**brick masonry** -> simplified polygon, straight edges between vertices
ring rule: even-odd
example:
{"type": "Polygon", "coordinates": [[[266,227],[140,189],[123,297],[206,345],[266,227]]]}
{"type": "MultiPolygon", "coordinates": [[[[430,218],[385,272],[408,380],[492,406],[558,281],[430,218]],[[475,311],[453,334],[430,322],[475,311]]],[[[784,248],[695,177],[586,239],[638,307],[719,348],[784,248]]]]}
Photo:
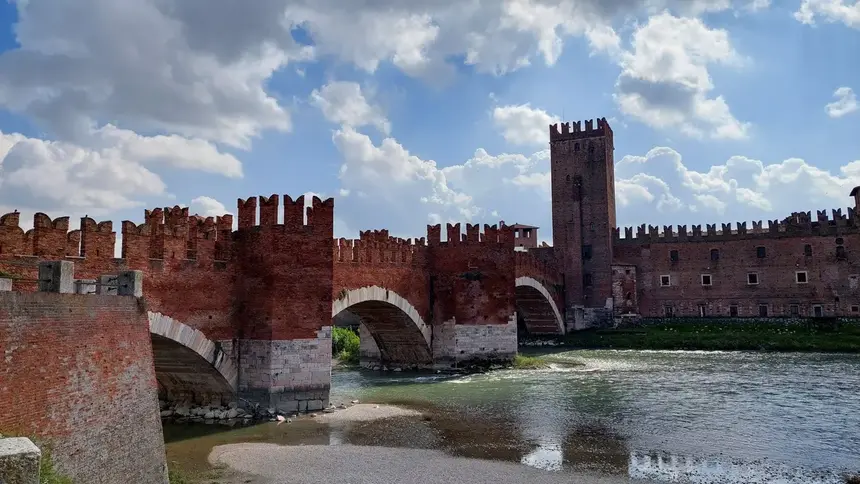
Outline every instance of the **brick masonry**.
{"type": "Polygon", "coordinates": [[[33,436],[49,445],[58,468],[78,482],[166,482],[165,454],[158,405],[151,343],[146,314],[139,299],[119,296],[2,292],[0,296],[0,354],[4,359],[0,369],[0,429],[21,435],[33,436]]]}

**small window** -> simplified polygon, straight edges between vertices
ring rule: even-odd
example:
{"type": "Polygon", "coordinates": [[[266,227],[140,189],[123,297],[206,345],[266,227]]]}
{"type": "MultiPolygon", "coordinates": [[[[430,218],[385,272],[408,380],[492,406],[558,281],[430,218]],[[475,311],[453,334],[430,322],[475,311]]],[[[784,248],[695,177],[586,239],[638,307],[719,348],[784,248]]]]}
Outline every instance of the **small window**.
{"type": "Polygon", "coordinates": [[[670,253],[670,260],[673,262],[677,262],[679,259],[679,251],[677,250],[671,250],[670,253]]]}
{"type": "Polygon", "coordinates": [[[767,317],[768,315],[768,308],[767,304],[760,304],[759,307],[759,316],[762,317],[767,317]]]}
{"type": "Polygon", "coordinates": [[[844,243],[844,239],[841,237],[839,237],[835,239],[835,243],[838,245],[843,245],[844,243]]]}
{"type": "Polygon", "coordinates": [[[583,278],[584,286],[588,287],[593,285],[592,284],[592,275],[589,273],[584,273],[583,278]]]}
{"type": "Polygon", "coordinates": [[[796,281],[796,283],[801,284],[805,284],[808,282],[807,273],[806,271],[796,271],[795,275],[796,281]]]}
{"type": "Polygon", "coordinates": [[[710,252],[710,259],[713,261],[718,261],[720,257],[720,250],[718,249],[711,249],[710,252]]]}
{"type": "Polygon", "coordinates": [[[729,311],[730,313],[730,317],[738,317],[738,306],[736,305],[730,305],[729,311]]]}
{"type": "Polygon", "coordinates": [[[629,269],[625,269],[625,273],[626,275],[630,275],[631,274],[631,270],[629,269]]]}
{"type": "Polygon", "coordinates": [[[668,318],[674,317],[674,311],[673,306],[669,305],[665,305],[664,308],[664,313],[665,317],[670,317],[668,318]]]}
{"type": "Polygon", "coordinates": [[[845,256],[846,255],[844,246],[840,245],[836,247],[836,256],[839,258],[844,258],[845,256]]]}
{"type": "Polygon", "coordinates": [[[699,316],[702,317],[706,317],[707,312],[706,307],[707,306],[703,304],[699,304],[698,306],[699,316]]]}
{"type": "Polygon", "coordinates": [[[813,255],[812,246],[811,244],[808,244],[804,245],[804,254],[805,256],[810,257],[813,255]]]}
{"type": "Polygon", "coordinates": [[[793,316],[799,316],[799,305],[795,304],[791,304],[793,305],[790,305],[790,315],[793,316]]]}
{"type": "Polygon", "coordinates": [[[670,275],[661,275],[660,278],[660,285],[663,287],[667,287],[671,285],[671,280],[670,275]]]}
{"type": "Polygon", "coordinates": [[[860,306],[856,305],[852,305],[851,308],[851,312],[854,313],[860,312],[860,306]]]}
{"type": "Polygon", "coordinates": [[[582,256],[583,260],[590,260],[592,257],[592,246],[590,245],[583,245],[582,248],[582,256]]]}
{"type": "Polygon", "coordinates": [[[579,143],[575,143],[574,147],[574,151],[577,152],[581,151],[580,150],[580,145],[579,143]]]}
{"type": "Polygon", "coordinates": [[[821,305],[814,305],[813,308],[813,316],[816,317],[822,317],[823,315],[823,309],[821,305]]]}
{"type": "Polygon", "coordinates": [[[566,177],[566,181],[569,182],[570,180],[570,175],[567,175],[566,177]]]}
{"type": "Polygon", "coordinates": [[[765,258],[766,256],[766,248],[762,246],[760,246],[756,248],[757,259],[758,258],[765,258]]]}
{"type": "Polygon", "coordinates": [[[759,284],[758,276],[757,273],[748,273],[747,278],[748,282],[748,285],[755,285],[759,284]]]}
{"type": "Polygon", "coordinates": [[[711,286],[712,284],[712,276],[709,274],[702,274],[701,277],[701,285],[704,286],[711,286]]]}

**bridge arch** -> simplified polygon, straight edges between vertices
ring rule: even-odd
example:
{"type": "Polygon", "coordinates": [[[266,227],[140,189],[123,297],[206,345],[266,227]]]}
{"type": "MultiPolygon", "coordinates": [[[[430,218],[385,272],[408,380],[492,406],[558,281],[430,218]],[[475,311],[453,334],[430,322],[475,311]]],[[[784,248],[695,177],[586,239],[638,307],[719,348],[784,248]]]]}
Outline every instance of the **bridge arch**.
{"type": "MultiPolygon", "coordinates": [[[[395,292],[378,286],[369,286],[351,290],[345,290],[333,301],[332,310],[333,319],[345,310],[357,316],[372,338],[382,363],[398,366],[410,366],[419,367],[428,365],[432,363],[431,349],[432,327],[425,322],[415,307],[407,300],[395,292]]],[[[362,354],[369,346],[367,341],[362,341],[362,354]]]]}
{"type": "Polygon", "coordinates": [[[190,401],[203,404],[232,399],[238,388],[238,371],[232,359],[220,349],[216,343],[210,340],[200,331],[158,312],[147,312],[152,340],[154,365],[160,392],[166,392],[165,398],[172,401],[190,401]]]}
{"type": "Polygon", "coordinates": [[[564,321],[554,298],[542,283],[532,277],[516,277],[516,305],[517,311],[522,318],[529,333],[534,334],[564,334],[564,321]]]}

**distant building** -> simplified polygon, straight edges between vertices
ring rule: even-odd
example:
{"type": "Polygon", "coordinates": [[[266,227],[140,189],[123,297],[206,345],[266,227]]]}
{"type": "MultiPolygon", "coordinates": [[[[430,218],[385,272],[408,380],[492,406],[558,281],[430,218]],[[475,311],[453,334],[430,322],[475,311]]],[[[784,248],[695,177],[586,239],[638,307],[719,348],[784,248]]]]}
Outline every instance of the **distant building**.
{"type": "Polygon", "coordinates": [[[512,224],[511,228],[514,229],[515,239],[515,249],[522,250],[532,249],[538,247],[538,241],[537,234],[539,227],[521,224],[512,224]]]}

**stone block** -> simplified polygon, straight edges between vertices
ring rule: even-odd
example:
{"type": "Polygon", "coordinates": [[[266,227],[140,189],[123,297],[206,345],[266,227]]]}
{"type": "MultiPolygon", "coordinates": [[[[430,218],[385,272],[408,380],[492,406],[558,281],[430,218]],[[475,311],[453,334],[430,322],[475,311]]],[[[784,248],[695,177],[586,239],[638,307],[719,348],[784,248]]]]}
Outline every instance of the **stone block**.
{"type": "Polygon", "coordinates": [[[323,408],[323,401],[319,400],[308,400],[307,403],[307,410],[310,411],[315,411],[322,410],[323,408]]]}
{"type": "Polygon", "coordinates": [[[117,284],[118,276],[110,275],[104,275],[99,277],[98,282],[96,289],[96,293],[100,295],[118,295],[117,284]]]}
{"type": "Polygon", "coordinates": [[[143,282],[143,271],[127,271],[119,274],[117,282],[118,282],[117,293],[121,296],[126,296],[143,297],[143,292],[142,286],[143,282]]]}
{"type": "Polygon", "coordinates": [[[0,483],[7,484],[39,484],[40,478],[39,470],[41,457],[41,450],[27,438],[7,438],[0,440],[0,483]]]}
{"type": "Polygon", "coordinates": [[[0,278],[0,292],[7,292],[12,290],[12,279],[4,278],[0,278]]]}
{"type": "Polygon", "coordinates": [[[39,292],[45,292],[71,294],[75,292],[74,275],[74,263],[70,261],[48,261],[39,263],[39,292]]]}
{"type": "Polygon", "coordinates": [[[76,279],[75,282],[75,294],[96,294],[96,279],[76,279]]]}

